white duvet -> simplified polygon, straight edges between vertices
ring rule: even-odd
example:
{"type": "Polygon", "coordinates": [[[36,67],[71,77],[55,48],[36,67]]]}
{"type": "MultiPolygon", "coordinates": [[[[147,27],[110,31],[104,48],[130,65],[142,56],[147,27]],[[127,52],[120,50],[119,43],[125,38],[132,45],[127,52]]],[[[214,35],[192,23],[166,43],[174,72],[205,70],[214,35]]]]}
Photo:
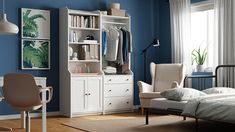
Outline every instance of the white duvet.
{"type": "Polygon", "coordinates": [[[199,98],[190,100],[188,102],[185,106],[182,113],[183,116],[188,116],[195,117],[200,119],[204,119],[216,121],[220,121],[224,122],[235,123],[235,95],[234,93],[232,94],[214,94],[203,96],[199,98]]]}

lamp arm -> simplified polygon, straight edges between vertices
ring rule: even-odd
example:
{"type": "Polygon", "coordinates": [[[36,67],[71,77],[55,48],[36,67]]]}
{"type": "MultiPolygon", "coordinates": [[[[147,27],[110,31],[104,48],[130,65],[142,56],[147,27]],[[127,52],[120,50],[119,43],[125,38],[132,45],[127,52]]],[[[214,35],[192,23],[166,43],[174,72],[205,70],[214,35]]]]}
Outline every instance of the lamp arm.
{"type": "Polygon", "coordinates": [[[142,50],[141,55],[147,51],[154,43],[152,43],[154,42],[150,43],[147,47],[142,50]]]}

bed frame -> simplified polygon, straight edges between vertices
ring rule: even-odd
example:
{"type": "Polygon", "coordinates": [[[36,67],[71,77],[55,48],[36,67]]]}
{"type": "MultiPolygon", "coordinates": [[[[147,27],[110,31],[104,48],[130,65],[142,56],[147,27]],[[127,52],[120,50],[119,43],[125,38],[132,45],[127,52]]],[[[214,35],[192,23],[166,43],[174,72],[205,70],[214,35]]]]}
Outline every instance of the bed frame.
{"type": "MultiPolygon", "coordinates": [[[[206,82],[204,80],[208,78],[212,79],[215,87],[221,86],[226,87],[231,87],[235,88],[235,65],[220,65],[216,67],[215,71],[215,75],[195,75],[191,76],[187,75],[184,80],[184,87],[189,87],[190,78],[191,79],[198,79],[198,82],[201,83],[200,86],[204,87],[206,82]]],[[[173,115],[181,116],[182,110],[176,109],[170,109],[164,110],[153,108],[144,108],[145,114],[145,124],[148,125],[149,123],[149,114],[156,113],[168,114],[173,115]]],[[[196,131],[198,128],[198,118],[194,117],[192,117],[190,118],[195,118],[196,131]]],[[[187,117],[183,116],[183,120],[186,120],[186,118],[187,117]]]]}

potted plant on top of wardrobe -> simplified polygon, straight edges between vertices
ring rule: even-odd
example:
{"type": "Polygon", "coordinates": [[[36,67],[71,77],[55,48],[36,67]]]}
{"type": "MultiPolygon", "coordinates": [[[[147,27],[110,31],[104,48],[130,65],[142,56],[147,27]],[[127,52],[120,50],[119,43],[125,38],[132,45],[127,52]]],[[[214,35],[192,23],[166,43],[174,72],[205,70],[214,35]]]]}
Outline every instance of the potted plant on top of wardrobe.
{"type": "Polygon", "coordinates": [[[207,53],[206,48],[202,51],[200,47],[198,49],[194,49],[192,52],[192,63],[193,65],[195,61],[197,65],[196,67],[196,71],[199,72],[203,72],[204,70],[204,64],[207,57],[207,53]]]}

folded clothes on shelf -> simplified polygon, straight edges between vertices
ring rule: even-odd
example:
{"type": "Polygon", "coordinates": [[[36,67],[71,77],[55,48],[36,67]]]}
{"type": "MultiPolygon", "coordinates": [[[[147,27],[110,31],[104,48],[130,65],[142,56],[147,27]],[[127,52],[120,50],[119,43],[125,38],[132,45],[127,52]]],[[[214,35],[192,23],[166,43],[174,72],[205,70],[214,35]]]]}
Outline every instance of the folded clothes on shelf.
{"type": "Polygon", "coordinates": [[[117,73],[117,69],[115,67],[107,66],[103,68],[103,71],[108,74],[113,74],[117,73]]]}

